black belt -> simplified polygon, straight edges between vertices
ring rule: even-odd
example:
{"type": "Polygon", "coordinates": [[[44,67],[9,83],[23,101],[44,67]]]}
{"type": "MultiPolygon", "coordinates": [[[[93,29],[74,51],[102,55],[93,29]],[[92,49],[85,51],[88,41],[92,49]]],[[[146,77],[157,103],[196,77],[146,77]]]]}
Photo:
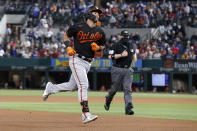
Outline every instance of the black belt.
{"type": "Polygon", "coordinates": [[[115,64],[112,66],[120,68],[129,68],[131,66],[125,65],[119,65],[115,64]]]}
{"type": "Polygon", "coordinates": [[[92,62],[93,58],[88,58],[79,54],[75,54],[76,56],[88,62],[92,62]]]}

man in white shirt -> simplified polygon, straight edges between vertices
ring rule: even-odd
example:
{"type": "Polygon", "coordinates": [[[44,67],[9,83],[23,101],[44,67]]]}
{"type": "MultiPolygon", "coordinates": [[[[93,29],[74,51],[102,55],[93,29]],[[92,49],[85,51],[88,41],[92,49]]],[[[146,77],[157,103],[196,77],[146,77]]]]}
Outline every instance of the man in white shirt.
{"type": "Polygon", "coordinates": [[[25,46],[23,47],[27,48],[31,46],[31,42],[26,38],[25,39],[21,44],[21,46],[25,46]]]}
{"type": "Polygon", "coordinates": [[[0,47],[0,57],[3,57],[5,53],[3,49],[0,47]]]}
{"type": "Polygon", "coordinates": [[[49,27],[46,33],[45,31],[45,42],[48,41],[52,42],[52,38],[54,34],[49,27]]]}
{"type": "Polygon", "coordinates": [[[40,28],[37,28],[34,34],[34,36],[37,42],[38,40],[41,44],[42,40],[43,32],[44,31],[40,30],[40,28]]]}

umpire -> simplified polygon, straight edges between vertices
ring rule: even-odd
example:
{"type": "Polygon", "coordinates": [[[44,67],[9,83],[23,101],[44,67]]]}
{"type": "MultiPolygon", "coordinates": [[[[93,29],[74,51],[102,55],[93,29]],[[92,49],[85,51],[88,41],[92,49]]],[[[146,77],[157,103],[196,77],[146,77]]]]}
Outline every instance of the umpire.
{"type": "Polygon", "coordinates": [[[105,97],[106,99],[105,104],[104,106],[105,110],[109,110],[111,101],[118,90],[121,86],[122,84],[124,91],[125,111],[125,114],[128,115],[133,115],[134,113],[134,111],[132,111],[133,106],[132,101],[132,92],[131,88],[133,77],[133,70],[131,67],[132,60],[134,62],[138,61],[137,60],[136,55],[134,50],[133,48],[133,44],[130,42],[129,37],[129,33],[127,30],[123,30],[121,33],[122,38],[121,39],[118,43],[116,43],[113,45],[111,50],[109,50],[109,54],[108,58],[113,60],[113,66],[111,70],[112,87],[109,91],[107,96],[105,97]]]}

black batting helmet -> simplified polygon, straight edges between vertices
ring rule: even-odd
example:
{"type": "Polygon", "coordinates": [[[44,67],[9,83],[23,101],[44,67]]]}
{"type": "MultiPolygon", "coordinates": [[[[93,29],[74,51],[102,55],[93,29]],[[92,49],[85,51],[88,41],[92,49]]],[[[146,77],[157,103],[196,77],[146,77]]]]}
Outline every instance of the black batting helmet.
{"type": "Polygon", "coordinates": [[[93,21],[93,22],[97,22],[96,16],[89,12],[85,13],[84,17],[85,15],[85,20],[89,19],[93,21]]]}
{"type": "Polygon", "coordinates": [[[129,32],[127,30],[123,30],[122,32],[121,30],[121,35],[124,36],[129,36],[129,32]]]}
{"type": "Polygon", "coordinates": [[[97,13],[102,14],[102,10],[101,10],[96,6],[91,6],[88,10],[88,12],[99,12],[97,13]]]}

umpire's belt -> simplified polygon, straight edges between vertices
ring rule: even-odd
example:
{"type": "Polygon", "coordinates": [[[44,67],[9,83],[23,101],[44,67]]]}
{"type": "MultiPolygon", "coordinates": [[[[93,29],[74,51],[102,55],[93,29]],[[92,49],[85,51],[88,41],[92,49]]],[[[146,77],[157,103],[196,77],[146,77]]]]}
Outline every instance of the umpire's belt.
{"type": "Polygon", "coordinates": [[[131,66],[125,65],[119,65],[115,64],[112,66],[120,68],[129,68],[131,66]]]}
{"type": "Polygon", "coordinates": [[[76,56],[88,62],[92,62],[93,58],[88,58],[79,54],[75,54],[76,56]]]}

